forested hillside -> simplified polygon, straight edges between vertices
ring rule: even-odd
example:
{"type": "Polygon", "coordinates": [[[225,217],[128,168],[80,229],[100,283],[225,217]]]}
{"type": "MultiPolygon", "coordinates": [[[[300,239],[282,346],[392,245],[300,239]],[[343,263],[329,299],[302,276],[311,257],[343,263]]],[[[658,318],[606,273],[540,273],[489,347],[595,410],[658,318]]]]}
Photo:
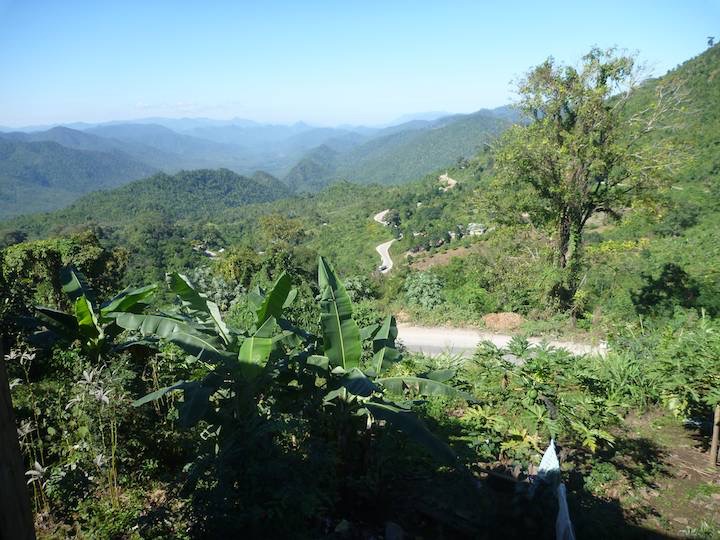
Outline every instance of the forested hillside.
{"type": "Polygon", "coordinates": [[[707,188],[717,190],[717,179],[720,175],[720,108],[712,105],[720,102],[720,47],[716,45],[697,57],[689,60],[659,80],[651,82],[643,91],[645,95],[637,101],[643,102],[660,81],[675,82],[684,96],[684,109],[676,116],[677,132],[673,135],[681,143],[692,150],[690,162],[680,170],[679,180],[697,183],[707,188]]]}
{"type": "Polygon", "coordinates": [[[200,219],[206,221],[209,216],[221,214],[223,210],[254,203],[274,200],[288,195],[286,187],[272,176],[265,173],[258,173],[252,178],[241,176],[226,169],[183,171],[173,175],[160,173],[148,178],[136,181],[111,191],[101,191],[87,195],[68,207],[50,214],[19,219],[18,223],[26,224],[38,230],[91,223],[106,227],[122,228],[137,220],[140,215],[152,215],[169,221],[200,219]]]}
{"type": "Polygon", "coordinates": [[[63,207],[83,193],[115,186],[147,175],[156,170],[173,173],[183,170],[207,168],[226,168],[247,176],[256,170],[265,170],[281,179],[295,192],[316,192],[333,181],[346,180],[362,183],[395,184],[413,180],[440,167],[454,164],[458,158],[471,156],[509,124],[508,115],[501,110],[446,117],[431,121],[413,121],[383,129],[358,127],[338,128],[317,128],[304,124],[285,126],[263,125],[249,123],[217,125],[210,121],[169,122],[177,131],[160,124],[114,122],[101,125],[78,125],[82,130],[59,126],[47,130],[0,133],[0,139],[14,142],[13,151],[7,144],[0,162],[0,175],[4,176],[6,190],[15,190],[6,204],[14,207],[0,210],[0,217],[63,207]],[[31,188],[37,191],[38,207],[30,208],[24,202],[31,188]],[[43,146],[35,143],[55,143],[60,146],[43,146]]]}
{"type": "Polygon", "coordinates": [[[61,207],[88,192],[115,187],[131,180],[146,176],[155,171],[152,167],[134,160],[124,153],[90,150],[79,150],[62,146],[54,142],[24,142],[0,137],[0,219],[25,213],[45,211],[61,207]]]}
{"type": "Polygon", "coordinates": [[[479,113],[446,117],[431,122],[416,121],[383,130],[368,141],[342,152],[326,145],[312,151],[291,170],[286,179],[289,186],[296,191],[311,191],[332,181],[343,180],[362,183],[395,184],[410,181],[444,166],[454,165],[459,158],[470,158],[510,125],[510,121],[487,112],[479,113]]]}
{"type": "MultiPolygon", "coordinates": [[[[415,256],[453,246],[449,233],[462,235],[472,221],[491,229],[507,221],[507,215],[499,223],[488,199],[513,200],[509,193],[492,194],[492,155],[484,149],[475,158],[449,168],[448,174],[460,182],[454,189],[443,191],[437,173],[396,188],[374,186],[366,188],[343,186],[322,193],[246,207],[240,204],[271,201],[288,195],[286,188],[274,178],[264,175],[269,191],[259,196],[231,191],[229,197],[219,197],[227,187],[226,183],[197,193],[189,172],[173,178],[162,175],[145,182],[141,181],[114,192],[96,194],[63,211],[41,217],[18,220],[4,227],[6,231],[18,229],[37,238],[59,228],[91,222],[114,231],[113,237],[122,244],[125,230],[135,213],[157,212],[164,219],[189,229],[184,236],[199,238],[203,222],[216,225],[225,245],[235,243],[253,244],[256,250],[263,250],[259,216],[277,214],[296,221],[304,232],[302,242],[332,256],[344,273],[370,272],[377,263],[372,241],[386,233],[370,220],[372,214],[388,207],[396,211],[395,234],[403,237],[392,250],[397,253],[413,251],[415,256]],[[371,233],[356,235],[357,227],[367,227],[371,233]]],[[[708,257],[716,251],[703,243],[717,216],[717,168],[713,164],[713,139],[720,131],[719,121],[713,107],[718,92],[714,80],[718,64],[718,47],[713,48],[660,79],[641,86],[629,109],[639,109],[659,81],[682,80],[684,114],[675,128],[663,134],[681,148],[691,149],[673,175],[675,188],[667,189],[655,211],[637,209],[618,225],[610,215],[592,223],[588,243],[605,253],[610,245],[631,238],[657,238],[644,253],[654,261],[647,269],[657,272],[674,258],[687,259],[692,270],[694,258],[687,249],[707,249],[708,257]]],[[[389,169],[414,166],[398,157],[411,147],[383,141],[388,138],[412,140],[415,151],[427,143],[426,153],[432,154],[432,140],[444,140],[438,151],[452,147],[462,138],[467,149],[481,147],[489,125],[500,131],[505,123],[487,123],[487,114],[435,121],[433,130],[426,127],[405,128],[349,150],[358,159],[377,159],[383,155],[395,163],[389,169]],[[468,134],[482,126],[483,134],[479,139],[468,134]]],[[[348,154],[322,145],[297,167],[303,172],[294,178],[291,190],[309,179],[318,190],[348,154]]],[[[522,229],[529,226],[519,217],[510,228],[500,229],[486,237],[465,237],[463,245],[471,243],[479,249],[512,241],[520,251],[539,249],[522,229]]],[[[611,286],[593,282],[589,275],[587,282],[589,298],[614,298],[613,305],[632,306],[629,283],[614,282],[619,289],[611,294],[593,288],[611,286]]],[[[543,305],[543,291],[538,289],[534,301],[524,292],[516,299],[498,299],[487,304],[527,313],[543,305]]],[[[714,275],[698,271],[697,276],[710,299],[714,275]]],[[[476,287],[500,287],[510,294],[510,273],[495,284],[476,287]]],[[[637,288],[642,285],[639,271],[623,273],[637,288]]],[[[616,255],[628,263],[626,255],[636,252],[626,247],[616,255]]],[[[221,178],[237,178],[226,170],[221,178]]],[[[534,265],[533,258],[528,255],[527,265],[534,265]]],[[[471,279],[465,287],[473,287],[471,279]]]]}

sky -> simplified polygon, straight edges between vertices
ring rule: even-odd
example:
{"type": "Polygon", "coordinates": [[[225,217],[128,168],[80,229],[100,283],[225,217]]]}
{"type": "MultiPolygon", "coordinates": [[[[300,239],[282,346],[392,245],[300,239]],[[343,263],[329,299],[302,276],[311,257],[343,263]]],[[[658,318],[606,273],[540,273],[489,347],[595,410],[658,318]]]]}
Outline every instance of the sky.
{"type": "Polygon", "coordinates": [[[63,0],[0,0],[0,125],[12,127],[81,121],[96,122],[157,116],[174,117],[247,118],[262,122],[285,123],[303,121],[317,125],[381,124],[405,114],[427,111],[469,112],[505,104],[513,100],[512,81],[549,56],[574,65],[591,46],[617,46],[633,51],[659,75],[706,49],[708,35],[720,40],[720,0],[526,1],[324,1],[261,1],[63,0]]]}

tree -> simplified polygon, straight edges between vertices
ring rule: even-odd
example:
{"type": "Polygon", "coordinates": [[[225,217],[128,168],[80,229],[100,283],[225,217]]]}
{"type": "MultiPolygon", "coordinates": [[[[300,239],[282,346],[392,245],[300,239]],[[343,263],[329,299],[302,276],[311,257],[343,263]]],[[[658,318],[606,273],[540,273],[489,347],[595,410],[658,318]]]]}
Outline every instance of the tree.
{"type": "Polygon", "coordinates": [[[261,267],[261,259],[254,250],[247,246],[239,246],[229,250],[219,263],[218,269],[221,275],[226,279],[240,285],[245,288],[249,287],[252,280],[255,275],[261,267]]]}
{"type": "Polygon", "coordinates": [[[81,271],[102,294],[115,290],[118,286],[127,266],[128,254],[124,248],[106,249],[92,231],[85,231],[68,238],[55,238],[21,243],[10,246],[0,252],[0,271],[7,288],[7,301],[14,304],[17,310],[22,310],[22,305],[45,304],[64,308],[68,307],[59,277],[61,268],[71,263],[81,271]]]}
{"type": "Polygon", "coordinates": [[[590,218],[597,213],[605,213],[619,218],[622,210],[638,198],[656,195],[668,172],[679,159],[666,146],[668,141],[653,136],[656,131],[672,128],[667,122],[682,100],[680,88],[657,85],[655,94],[648,99],[635,99],[640,70],[633,57],[617,54],[615,50],[601,50],[594,47],[583,59],[580,68],[557,64],[552,58],[531,70],[519,85],[519,109],[531,120],[527,126],[515,125],[503,137],[496,153],[496,183],[504,194],[512,193],[515,216],[527,211],[536,220],[543,221],[554,229],[555,239],[554,259],[562,277],[552,291],[564,307],[570,307],[579,285],[579,275],[582,265],[582,244],[584,228],[590,218]]]}
{"type": "Polygon", "coordinates": [[[270,214],[260,218],[260,234],[265,245],[280,244],[293,246],[299,244],[305,235],[305,232],[300,222],[296,219],[288,218],[279,214],[270,214]]]}
{"type": "Polygon", "coordinates": [[[20,243],[24,242],[27,238],[27,234],[23,231],[14,229],[0,233],[0,249],[6,247],[20,243]]]}
{"type": "Polygon", "coordinates": [[[400,227],[401,223],[401,217],[397,209],[390,209],[386,214],[384,220],[386,224],[395,228],[400,227]]]}

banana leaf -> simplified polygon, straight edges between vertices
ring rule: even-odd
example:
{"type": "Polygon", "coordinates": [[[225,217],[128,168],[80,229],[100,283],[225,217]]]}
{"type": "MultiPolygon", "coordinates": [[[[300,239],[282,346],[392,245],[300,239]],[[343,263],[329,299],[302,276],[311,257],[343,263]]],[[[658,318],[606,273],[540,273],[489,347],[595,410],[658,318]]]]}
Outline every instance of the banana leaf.
{"type": "Polygon", "coordinates": [[[159,389],[140,398],[134,401],[132,404],[134,407],[138,407],[146,403],[157,400],[172,391],[182,389],[190,383],[184,381],[180,381],[172,385],[159,389]]]}
{"type": "Polygon", "coordinates": [[[343,286],[336,277],[332,268],[323,257],[318,257],[318,282],[321,292],[320,299],[321,323],[324,345],[324,353],[330,360],[331,365],[340,366],[347,370],[358,367],[362,351],[359,328],[352,318],[352,305],[349,297],[343,286]]]}
{"type": "Polygon", "coordinates": [[[200,358],[208,357],[215,360],[227,361],[230,355],[221,349],[221,345],[218,340],[179,320],[163,316],[127,313],[120,313],[115,320],[117,325],[127,330],[138,331],[144,336],[151,335],[170,341],[189,353],[200,358]]]}
{"type": "Polygon", "coordinates": [[[440,396],[452,398],[458,398],[471,401],[475,400],[472,396],[453,387],[444,383],[429,379],[419,377],[405,376],[396,377],[379,378],[374,381],[380,384],[389,391],[398,395],[403,394],[405,390],[410,390],[412,393],[423,396],[440,396]]]}
{"type": "Polygon", "coordinates": [[[36,306],[35,308],[38,313],[38,319],[54,333],[63,338],[68,340],[72,340],[76,338],[79,331],[77,319],[72,314],[46,307],[36,306]]]}
{"type": "Polygon", "coordinates": [[[341,385],[347,389],[352,394],[358,396],[367,397],[371,396],[373,392],[379,391],[379,388],[367,377],[363,374],[361,370],[357,368],[353,368],[340,381],[341,385]]]}
{"type": "Polygon", "coordinates": [[[298,293],[297,289],[291,289],[288,295],[283,304],[282,308],[283,310],[288,308],[291,307],[297,297],[298,293]]]}
{"type": "Polygon", "coordinates": [[[100,313],[103,317],[107,317],[114,312],[127,312],[139,304],[144,304],[144,300],[150,297],[155,293],[156,285],[144,286],[146,287],[136,288],[128,287],[119,293],[113,298],[102,304],[100,309],[100,313]]]}
{"type": "Polygon", "coordinates": [[[209,397],[218,390],[216,387],[206,386],[196,381],[186,384],[183,388],[183,392],[184,396],[183,401],[178,408],[179,411],[178,424],[182,427],[188,428],[193,426],[205,416],[210,406],[209,397]]]}
{"type": "Polygon", "coordinates": [[[256,378],[264,368],[270,357],[274,347],[273,339],[253,336],[244,340],[239,351],[238,358],[240,368],[240,372],[246,380],[252,380],[256,378]]]}
{"type": "Polygon", "coordinates": [[[261,306],[264,301],[265,297],[265,292],[259,285],[255,285],[257,286],[252,290],[247,293],[247,298],[252,304],[258,308],[261,306]]]}
{"type": "Polygon", "coordinates": [[[452,379],[456,374],[456,369],[441,369],[439,370],[435,370],[430,372],[425,375],[428,379],[431,379],[438,382],[443,383],[452,379]]]}
{"type": "Polygon", "coordinates": [[[376,374],[379,374],[388,369],[394,363],[398,362],[401,357],[400,353],[395,347],[395,341],[398,334],[396,322],[394,316],[387,316],[381,325],[377,325],[373,332],[373,327],[367,327],[363,329],[366,335],[370,335],[373,340],[373,359],[372,364],[376,374]]]}
{"type": "Polygon", "coordinates": [[[99,325],[97,317],[89,300],[84,295],[78,297],[75,301],[74,309],[79,331],[81,335],[88,339],[95,339],[101,336],[102,330],[99,325]]]}
{"type": "Polygon", "coordinates": [[[265,367],[275,347],[276,341],[272,336],[278,328],[274,317],[270,317],[255,333],[253,336],[247,338],[243,341],[238,354],[238,359],[241,375],[247,380],[252,380],[256,378],[265,367]]]}
{"type": "Polygon", "coordinates": [[[375,323],[364,327],[360,329],[360,334],[362,342],[372,338],[373,338],[378,331],[380,329],[381,325],[375,323]]]}
{"type": "Polygon", "coordinates": [[[286,302],[290,296],[292,283],[290,278],[284,271],[276,281],[272,287],[263,298],[256,312],[256,323],[259,328],[268,318],[273,317],[280,320],[286,302]]]}
{"type": "Polygon", "coordinates": [[[329,368],[329,360],[326,356],[316,355],[311,355],[307,357],[306,364],[309,366],[317,367],[322,372],[327,372],[329,368]]]}
{"type": "Polygon", "coordinates": [[[209,314],[218,332],[225,343],[229,344],[231,340],[230,332],[226,325],[222,319],[219,308],[216,303],[209,300],[205,295],[198,292],[187,277],[174,271],[173,273],[167,274],[167,278],[170,289],[183,301],[184,305],[195,311],[209,314]]]}
{"type": "Polygon", "coordinates": [[[84,275],[73,266],[69,265],[60,270],[60,278],[62,289],[68,296],[73,304],[79,297],[84,296],[89,300],[92,305],[95,305],[95,295],[94,291],[87,281],[84,275]]]}
{"type": "MultiPolygon", "coordinates": [[[[179,406],[179,425],[182,427],[191,427],[201,420],[207,411],[209,406],[209,398],[219,387],[215,384],[205,384],[209,377],[201,382],[195,381],[180,381],[170,386],[159,389],[140,398],[132,403],[133,407],[138,407],[152,401],[156,400],[173,391],[178,390],[183,390],[184,400],[179,406]]],[[[211,382],[215,381],[214,377],[211,382]]]]}

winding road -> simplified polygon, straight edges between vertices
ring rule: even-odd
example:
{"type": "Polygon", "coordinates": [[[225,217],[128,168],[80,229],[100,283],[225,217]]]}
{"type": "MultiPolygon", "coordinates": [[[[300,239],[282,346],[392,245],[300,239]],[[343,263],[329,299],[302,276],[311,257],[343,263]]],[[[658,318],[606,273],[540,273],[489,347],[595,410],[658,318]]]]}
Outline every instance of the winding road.
{"type": "Polygon", "coordinates": [[[389,253],[389,249],[392,244],[396,239],[391,240],[383,243],[376,246],[376,250],[380,256],[382,261],[380,267],[380,271],[383,275],[389,273],[392,268],[394,263],[391,258],[389,253]]]}
{"type": "MultiPolygon", "coordinates": [[[[512,335],[485,332],[472,328],[427,327],[405,324],[398,324],[398,341],[404,345],[409,351],[435,356],[445,353],[469,357],[473,355],[479,343],[483,341],[489,341],[499,348],[506,347],[512,339],[512,335]]],[[[544,341],[553,348],[564,349],[575,355],[596,355],[605,356],[607,352],[607,345],[603,343],[597,346],[584,343],[569,341],[547,340],[533,337],[527,339],[532,346],[537,346],[544,341]]],[[[380,273],[387,274],[393,267],[393,262],[389,253],[389,249],[395,239],[376,245],[376,250],[381,258],[380,273]]],[[[374,221],[384,226],[388,225],[385,218],[390,209],[386,209],[373,216],[374,221]]],[[[457,183],[445,175],[440,179],[445,181],[449,190],[457,183]]]]}
{"type": "MultiPolygon", "coordinates": [[[[381,258],[380,272],[383,274],[388,274],[394,265],[389,253],[389,249],[395,239],[379,244],[376,249],[381,258]]],[[[378,213],[373,216],[374,221],[384,226],[388,226],[385,220],[385,215],[389,212],[389,208],[378,213]]]]}
{"type": "Polygon", "coordinates": [[[373,216],[374,221],[384,226],[387,226],[387,222],[385,221],[385,217],[389,211],[389,209],[386,209],[378,213],[373,216]]]}

